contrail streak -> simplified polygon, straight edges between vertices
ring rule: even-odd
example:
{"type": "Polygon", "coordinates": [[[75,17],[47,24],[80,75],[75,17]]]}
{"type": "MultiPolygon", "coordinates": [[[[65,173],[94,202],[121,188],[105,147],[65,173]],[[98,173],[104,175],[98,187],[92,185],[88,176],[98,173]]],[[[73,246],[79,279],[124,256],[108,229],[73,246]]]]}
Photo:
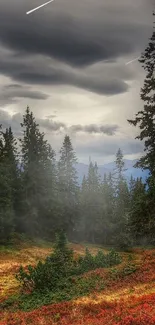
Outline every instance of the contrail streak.
{"type": "Polygon", "coordinates": [[[126,63],[125,65],[127,65],[139,59],[140,57],[140,56],[126,63]]]}
{"type": "Polygon", "coordinates": [[[51,0],[47,2],[31,10],[25,13],[28,14],[26,15],[30,14],[35,11],[48,4],[54,1],[55,0],[51,0]]]}

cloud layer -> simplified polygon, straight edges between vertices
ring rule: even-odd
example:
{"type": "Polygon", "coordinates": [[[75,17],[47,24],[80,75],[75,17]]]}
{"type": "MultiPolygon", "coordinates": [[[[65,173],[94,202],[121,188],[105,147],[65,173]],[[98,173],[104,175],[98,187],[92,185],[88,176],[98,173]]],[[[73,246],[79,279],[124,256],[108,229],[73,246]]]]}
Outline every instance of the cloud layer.
{"type": "Polygon", "coordinates": [[[0,105],[2,105],[4,106],[11,103],[15,103],[21,98],[27,98],[31,99],[44,100],[48,98],[48,95],[40,92],[31,90],[31,88],[27,86],[23,86],[18,84],[9,84],[11,85],[6,85],[1,87],[0,90],[0,105]]]}
{"type": "MultiPolygon", "coordinates": [[[[137,0],[135,5],[134,0],[130,3],[126,0],[109,1],[101,0],[92,1],[85,0],[77,2],[70,0],[59,0],[29,16],[25,15],[26,9],[32,7],[32,1],[28,1],[24,4],[19,0],[15,0],[12,7],[12,0],[2,0],[1,9],[0,32],[0,39],[3,44],[8,47],[24,54],[42,54],[54,58],[71,65],[80,67],[104,60],[109,59],[116,59],[123,55],[131,53],[135,50],[140,50],[143,43],[143,38],[147,33],[147,19],[143,12],[145,1],[137,0]],[[137,21],[140,14],[143,14],[141,21],[137,21]]],[[[39,3],[34,1],[34,5],[39,3]]]]}
{"type": "Polygon", "coordinates": [[[78,0],[54,0],[54,2],[30,15],[26,15],[27,11],[42,4],[43,0],[1,0],[0,9],[0,121],[6,128],[11,124],[17,137],[20,133],[19,124],[27,104],[33,110],[42,130],[44,130],[50,142],[54,141],[56,149],[60,147],[64,134],[69,133],[73,139],[73,143],[78,154],[83,160],[85,156],[111,157],[121,146],[126,155],[139,154],[143,149],[143,145],[134,139],[133,131],[126,126],[126,120],[131,117],[140,107],[139,97],[140,83],[143,78],[140,68],[136,62],[126,67],[125,63],[137,57],[144,50],[152,31],[152,11],[154,7],[154,0],[78,0]]]}
{"type": "MultiPolygon", "coordinates": [[[[115,134],[119,128],[117,125],[98,125],[94,124],[86,125],[76,125],[68,126],[64,123],[59,121],[54,121],[51,117],[49,118],[41,119],[37,119],[37,123],[38,123],[40,127],[46,130],[46,132],[50,131],[51,133],[59,131],[63,131],[67,133],[71,133],[72,135],[77,133],[82,132],[89,134],[94,134],[92,133],[99,134],[105,134],[109,136],[111,136],[115,134]]],[[[1,123],[4,128],[9,128],[7,127],[12,126],[13,130],[15,133],[15,135],[20,133],[21,127],[20,129],[20,124],[22,121],[22,116],[20,113],[16,113],[12,115],[3,110],[0,110],[0,119],[1,123]]]]}
{"type": "MultiPolygon", "coordinates": [[[[113,95],[122,93],[128,91],[128,85],[125,78],[119,70],[124,70],[118,68],[116,73],[114,63],[114,69],[108,75],[106,72],[106,65],[109,62],[117,63],[117,60],[126,55],[132,55],[133,51],[141,52],[145,38],[147,38],[150,28],[149,17],[151,6],[150,2],[144,16],[144,11],[146,2],[142,0],[133,1],[129,4],[127,0],[108,1],[102,0],[85,0],[76,2],[71,0],[60,0],[54,2],[47,7],[27,16],[26,11],[40,4],[38,0],[22,2],[19,0],[14,0],[13,5],[11,0],[2,0],[1,6],[0,27],[0,42],[2,46],[0,60],[0,73],[10,77],[15,80],[30,84],[70,85],[103,95],[113,95]],[[91,74],[91,66],[100,62],[105,63],[102,75],[99,77],[97,73],[91,74]]],[[[122,61],[125,71],[126,67],[122,61]]]]}

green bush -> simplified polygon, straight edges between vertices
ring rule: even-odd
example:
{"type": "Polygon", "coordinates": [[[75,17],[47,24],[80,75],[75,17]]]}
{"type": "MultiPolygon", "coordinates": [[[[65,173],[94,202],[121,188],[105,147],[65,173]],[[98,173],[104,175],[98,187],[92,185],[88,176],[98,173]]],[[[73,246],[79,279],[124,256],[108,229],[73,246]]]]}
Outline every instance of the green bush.
{"type": "MultiPolygon", "coordinates": [[[[105,264],[101,258],[102,257],[97,255],[100,255],[98,251],[98,254],[95,256],[91,255],[91,254],[88,249],[89,248],[86,248],[85,255],[79,257],[75,266],[73,270],[73,273],[76,274],[81,274],[88,271],[96,269],[100,267],[105,267],[105,264]]],[[[102,255],[102,252],[101,253],[102,255]]]]}
{"type": "Polygon", "coordinates": [[[95,257],[95,261],[96,267],[101,268],[99,267],[103,267],[103,268],[107,266],[106,255],[102,252],[104,251],[99,250],[96,256],[95,257]]]}
{"type": "Polygon", "coordinates": [[[72,284],[72,277],[101,267],[110,267],[118,264],[122,261],[120,255],[113,250],[106,254],[99,250],[96,256],[91,255],[87,247],[84,256],[80,256],[77,260],[74,260],[73,255],[73,250],[68,248],[66,236],[62,231],[56,237],[56,242],[54,246],[54,252],[48,257],[46,259],[44,263],[40,262],[34,267],[29,265],[26,272],[21,265],[19,272],[16,277],[20,281],[24,288],[25,288],[32,292],[37,291],[45,291],[49,290],[55,293],[58,289],[62,290],[67,287],[69,288],[72,284]]]}
{"type": "Polygon", "coordinates": [[[30,265],[27,267],[29,271],[24,271],[23,267],[21,266],[18,273],[16,277],[18,281],[22,284],[24,288],[30,290],[30,291],[35,290],[41,290],[48,289],[53,290],[62,284],[64,278],[68,277],[70,274],[70,270],[72,266],[73,262],[73,251],[67,247],[67,242],[65,234],[61,232],[56,236],[56,242],[54,248],[55,248],[54,252],[47,258],[43,264],[40,260],[34,268],[30,265]]]}
{"type": "Polygon", "coordinates": [[[77,261],[77,264],[74,270],[74,271],[76,274],[80,274],[85,272],[99,268],[103,268],[110,267],[117,264],[121,263],[122,259],[121,259],[120,255],[113,250],[111,250],[108,254],[104,254],[101,250],[99,250],[96,256],[92,256],[88,249],[86,249],[85,255],[82,257],[81,255],[77,261]]]}
{"type": "Polygon", "coordinates": [[[106,255],[106,259],[107,267],[109,267],[120,264],[122,260],[121,256],[116,252],[114,252],[116,251],[112,249],[109,253],[109,254],[106,255]]]}
{"type": "Polygon", "coordinates": [[[80,274],[96,268],[95,265],[95,260],[94,258],[89,251],[87,247],[85,253],[85,255],[84,256],[80,256],[77,261],[77,263],[73,270],[73,273],[76,274],[80,274]]]}

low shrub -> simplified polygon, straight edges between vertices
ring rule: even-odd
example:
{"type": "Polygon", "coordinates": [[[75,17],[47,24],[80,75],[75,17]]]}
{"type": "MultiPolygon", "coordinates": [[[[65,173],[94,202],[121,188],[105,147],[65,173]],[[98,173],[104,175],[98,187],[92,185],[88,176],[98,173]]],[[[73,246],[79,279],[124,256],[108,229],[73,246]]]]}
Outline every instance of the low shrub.
{"type": "Polygon", "coordinates": [[[30,264],[25,271],[21,265],[18,273],[16,277],[18,281],[22,284],[23,288],[30,292],[39,291],[45,291],[49,290],[53,292],[57,290],[62,290],[72,284],[72,278],[73,276],[82,274],[91,270],[94,270],[98,268],[110,267],[121,263],[121,259],[120,255],[113,250],[106,254],[99,250],[96,256],[91,255],[87,247],[84,256],[80,256],[78,259],[74,260],[73,255],[73,250],[68,248],[66,236],[62,231],[56,236],[56,242],[54,246],[54,252],[48,257],[46,259],[44,263],[39,261],[37,265],[33,268],[30,264]]]}
{"type": "Polygon", "coordinates": [[[91,254],[87,247],[84,256],[80,256],[75,266],[74,265],[73,273],[76,274],[82,274],[82,273],[97,269],[98,268],[107,268],[112,266],[121,263],[122,260],[120,255],[113,250],[112,249],[109,253],[105,254],[100,249],[98,252],[95,256],[91,255],[91,254]]]}
{"type": "Polygon", "coordinates": [[[56,237],[56,242],[54,248],[54,253],[47,257],[44,263],[40,261],[38,263],[34,268],[29,264],[26,271],[21,265],[19,272],[16,276],[16,279],[23,285],[24,289],[31,291],[36,290],[41,290],[47,289],[52,290],[57,289],[58,286],[70,275],[70,271],[72,267],[73,261],[73,251],[67,247],[67,240],[65,234],[61,231],[56,237]]]}

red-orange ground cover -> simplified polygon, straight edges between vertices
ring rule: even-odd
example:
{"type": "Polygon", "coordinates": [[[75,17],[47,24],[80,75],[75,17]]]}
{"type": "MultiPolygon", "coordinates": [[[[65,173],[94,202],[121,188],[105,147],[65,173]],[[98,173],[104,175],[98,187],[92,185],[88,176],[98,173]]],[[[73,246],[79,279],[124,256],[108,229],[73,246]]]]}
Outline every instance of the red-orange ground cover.
{"type": "MultiPolygon", "coordinates": [[[[155,250],[148,250],[144,251],[136,250],[134,252],[135,263],[140,267],[137,271],[127,276],[123,276],[118,278],[111,278],[110,274],[110,270],[101,269],[87,273],[83,276],[89,277],[91,273],[95,273],[105,278],[106,288],[100,292],[94,292],[90,295],[70,302],[64,302],[42,307],[38,309],[28,312],[19,311],[17,312],[3,311],[0,316],[0,325],[30,325],[34,324],[43,325],[111,325],[155,325],[155,250]]],[[[125,264],[126,254],[124,254],[124,261],[121,265],[125,264]]],[[[11,275],[13,271],[10,267],[9,271],[11,275]]],[[[31,258],[35,263],[35,257],[31,258]]],[[[122,266],[117,267],[121,270],[122,266]]]]}

